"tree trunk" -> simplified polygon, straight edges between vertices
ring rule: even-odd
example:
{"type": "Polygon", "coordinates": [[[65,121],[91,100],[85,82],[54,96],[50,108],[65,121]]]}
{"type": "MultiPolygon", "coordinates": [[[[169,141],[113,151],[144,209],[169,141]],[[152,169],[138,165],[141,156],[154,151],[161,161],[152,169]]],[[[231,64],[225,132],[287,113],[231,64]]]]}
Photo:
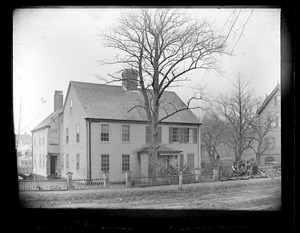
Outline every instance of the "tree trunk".
{"type": "Polygon", "coordinates": [[[158,144],[158,129],[156,124],[151,124],[150,127],[150,141],[148,155],[148,176],[156,176],[157,162],[157,150],[159,145],[158,144]]]}

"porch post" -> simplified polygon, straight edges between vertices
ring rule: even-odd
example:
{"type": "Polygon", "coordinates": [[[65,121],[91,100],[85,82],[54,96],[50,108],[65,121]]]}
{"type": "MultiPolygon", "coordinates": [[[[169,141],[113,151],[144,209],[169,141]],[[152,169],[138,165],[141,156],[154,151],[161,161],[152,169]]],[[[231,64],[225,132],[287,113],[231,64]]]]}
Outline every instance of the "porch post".
{"type": "Polygon", "coordinates": [[[182,187],[182,177],[183,179],[182,175],[182,171],[180,171],[179,174],[179,185],[178,189],[180,190],[184,189],[182,187]]]}

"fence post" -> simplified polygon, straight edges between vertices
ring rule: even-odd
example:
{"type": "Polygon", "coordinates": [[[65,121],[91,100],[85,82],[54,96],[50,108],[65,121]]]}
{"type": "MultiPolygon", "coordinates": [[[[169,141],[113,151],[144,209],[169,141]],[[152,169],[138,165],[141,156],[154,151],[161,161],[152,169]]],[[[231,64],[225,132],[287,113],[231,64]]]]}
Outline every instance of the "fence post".
{"type": "Polygon", "coordinates": [[[220,176],[218,177],[220,181],[222,178],[222,168],[223,170],[221,163],[218,168],[218,172],[219,174],[218,175],[220,176]]]}
{"type": "Polygon", "coordinates": [[[68,172],[67,174],[66,172],[67,178],[67,190],[70,190],[75,189],[73,184],[72,181],[72,177],[73,173],[72,172],[68,172]]]}
{"type": "Polygon", "coordinates": [[[130,171],[126,171],[125,174],[126,188],[131,188],[131,172],[130,171]]]}
{"type": "Polygon", "coordinates": [[[196,183],[200,182],[199,181],[199,177],[200,169],[198,168],[195,169],[196,177],[196,183]]]}
{"type": "Polygon", "coordinates": [[[179,174],[179,185],[178,189],[180,190],[184,189],[182,187],[183,176],[182,178],[182,171],[180,171],[179,174]]]}
{"type": "Polygon", "coordinates": [[[104,173],[103,175],[104,181],[104,186],[105,188],[109,188],[110,186],[109,178],[109,174],[108,173],[104,173]]]}

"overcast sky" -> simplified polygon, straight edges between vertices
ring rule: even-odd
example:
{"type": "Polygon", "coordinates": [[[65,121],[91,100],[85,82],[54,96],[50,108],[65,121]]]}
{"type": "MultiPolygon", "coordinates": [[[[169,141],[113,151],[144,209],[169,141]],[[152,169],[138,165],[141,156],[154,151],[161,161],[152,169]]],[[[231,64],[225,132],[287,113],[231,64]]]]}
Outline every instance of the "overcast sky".
{"type": "MultiPolygon", "coordinates": [[[[133,9],[125,8],[46,8],[42,9],[36,8],[34,9],[19,9],[14,12],[13,21],[13,64],[14,112],[16,119],[19,119],[19,110],[21,102],[23,119],[21,128],[25,128],[24,132],[31,133],[30,131],[46,117],[53,112],[53,96],[55,90],[62,90],[65,98],[69,81],[78,81],[100,83],[100,81],[91,75],[96,73],[104,76],[109,72],[116,72],[119,67],[99,67],[99,60],[107,58],[118,51],[103,48],[102,42],[98,35],[101,30],[106,30],[112,27],[121,13],[133,9]]],[[[194,72],[188,76],[191,81],[184,83],[182,87],[173,89],[183,100],[187,100],[191,93],[191,87],[200,86],[205,86],[208,92],[216,95],[228,91],[234,74],[239,70],[250,80],[257,96],[264,96],[270,93],[280,80],[280,9],[254,9],[240,39],[233,52],[234,56],[223,56],[221,60],[222,73],[200,71],[194,72]]],[[[206,9],[195,8],[193,9],[184,9],[187,13],[202,19],[208,20],[218,29],[226,30],[228,23],[222,28],[234,9],[206,9]]],[[[242,9],[238,22],[235,27],[238,30],[251,14],[252,9],[242,9]]],[[[240,30],[231,34],[231,41],[237,41],[240,30]]]]}

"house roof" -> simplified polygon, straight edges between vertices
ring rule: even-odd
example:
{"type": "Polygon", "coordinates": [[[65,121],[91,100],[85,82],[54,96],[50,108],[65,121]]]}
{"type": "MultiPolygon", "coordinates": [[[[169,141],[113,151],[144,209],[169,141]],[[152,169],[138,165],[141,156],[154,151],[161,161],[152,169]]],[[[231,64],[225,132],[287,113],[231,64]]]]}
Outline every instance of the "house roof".
{"type": "Polygon", "coordinates": [[[260,107],[257,112],[258,115],[262,112],[265,107],[271,100],[274,96],[275,94],[279,89],[280,92],[280,86],[278,83],[277,85],[273,90],[270,95],[267,96],[264,101],[260,107]]]}
{"type": "MultiPolygon", "coordinates": [[[[134,107],[140,104],[142,107],[143,99],[142,94],[140,90],[130,91],[125,91],[122,86],[119,86],[100,84],[79,82],[71,81],[70,85],[75,91],[84,112],[86,118],[104,119],[113,120],[140,121],[147,121],[145,110],[141,107],[134,107]]],[[[160,112],[160,119],[166,115],[166,111],[169,114],[175,111],[175,108],[179,109],[187,106],[182,101],[175,92],[165,91],[161,97],[160,112]]],[[[201,124],[197,117],[193,114],[191,110],[184,110],[173,115],[162,122],[181,123],[201,124]]]]}
{"type": "Polygon", "coordinates": [[[52,113],[47,117],[38,125],[30,132],[34,132],[37,131],[46,127],[49,127],[51,123],[57,119],[62,112],[62,109],[57,109],[56,111],[52,113]]]}
{"type": "MultiPolygon", "coordinates": [[[[167,145],[161,144],[163,145],[160,145],[157,151],[160,154],[172,153],[172,154],[176,153],[176,154],[181,152],[183,151],[173,149],[169,147],[165,146],[167,145]]],[[[148,153],[149,147],[149,145],[145,145],[141,148],[136,150],[138,154],[143,153],[148,153]]]]}

